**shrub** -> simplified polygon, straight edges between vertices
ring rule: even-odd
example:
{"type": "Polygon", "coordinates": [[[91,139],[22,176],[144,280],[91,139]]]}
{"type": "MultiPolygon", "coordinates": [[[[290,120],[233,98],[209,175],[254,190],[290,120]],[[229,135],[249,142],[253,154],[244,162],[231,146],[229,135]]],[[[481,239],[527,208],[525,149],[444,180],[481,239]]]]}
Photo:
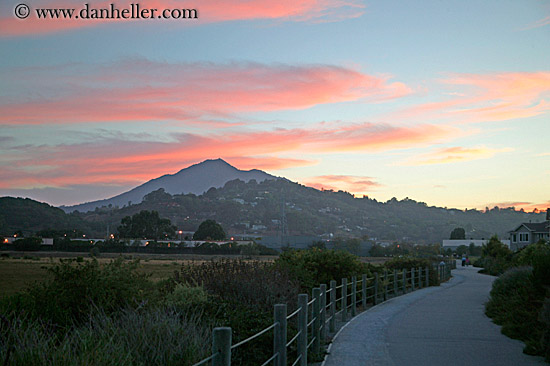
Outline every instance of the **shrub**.
{"type": "Polygon", "coordinates": [[[184,283],[177,283],[172,291],[166,295],[166,305],[180,309],[187,309],[191,307],[203,306],[207,303],[209,299],[208,294],[203,288],[199,286],[193,287],[188,285],[184,283]]]}
{"type": "Polygon", "coordinates": [[[478,272],[490,275],[497,276],[501,275],[509,269],[513,267],[513,263],[511,259],[507,257],[503,258],[485,257],[486,258],[481,258],[475,261],[474,266],[484,268],[478,272]]]}
{"type": "Polygon", "coordinates": [[[533,271],[531,267],[521,267],[519,268],[513,268],[507,271],[494,281],[489,300],[486,305],[486,314],[493,319],[496,324],[502,325],[502,333],[512,338],[523,340],[526,344],[525,352],[531,354],[536,353],[539,348],[539,343],[542,333],[542,329],[541,324],[538,320],[538,316],[544,294],[538,291],[533,281],[533,271]]]}
{"type": "Polygon", "coordinates": [[[225,301],[233,302],[261,308],[272,312],[274,304],[282,303],[296,304],[299,291],[299,286],[291,277],[288,272],[275,267],[271,263],[259,262],[246,262],[242,260],[223,259],[216,261],[205,262],[199,265],[183,265],[181,271],[176,273],[176,281],[193,286],[200,285],[209,293],[225,301]]]}
{"type": "Polygon", "coordinates": [[[65,260],[47,270],[53,275],[50,281],[36,284],[28,290],[7,299],[3,307],[8,310],[23,311],[28,314],[34,319],[39,319],[67,329],[73,324],[80,324],[87,319],[94,308],[98,308],[109,314],[127,305],[134,305],[145,298],[147,290],[152,287],[146,275],[135,272],[139,262],[124,263],[120,258],[100,267],[96,259],[82,263],[78,263],[73,260],[65,260]]]}
{"type": "Polygon", "coordinates": [[[516,262],[520,265],[529,266],[533,266],[533,277],[537,286],[541,287],[541,292],[543,286],[550,286],[550,246],[541,240],[537,243],[527,246],[516,255],[516,262]]]}
{"type": "Polygon", "coordinates": [[[369,265],[360,262],[358,257],[345,251],[323,250],[314,248],[307,250],[289,250],[282,253],[275,261],[275,267],[288,271],[295,279],[301,283],[303,289],[308,291],[322,283],[327,284],[332,280],[340,281],[343,278],[349,278],[369,273],[369,265]]]}
{"type": "MultiPolygon", "coordinates": [[[[269,263],[261,262],[247,262],[240,259],[224,259],[216,261],[205,262],[199,265],[183,265],[181,271],[176,273],[176,281],[189,289],[200,284],[214,299],[200,305],[205,317],[215,319],[215,324],[221,326],[228,326],[232,328],[233,343],[236,343],[270,326],[273,321],[273,305],[281,303],[288,303],[288,312],[295,310],[300,286],[293,280],[288,272],[269,263]]],[[[236,349],[232,358],[234,363],[240,365],[259,365],[271,357],[273,344],[272,331],[236,349]]]]}
{"type": "Polygon", "coordinates": [[[539,320],[543,325],[543,331],[540,344],[541,349],[541,353],[545,358],[546,362],[550,362],[550,298],[546,297],[539,315],[539,320]]]}
{"type": "MultiPolygon", "coordinates": [[[[248,306],[244,304],[232,301],[222,301],[210,304],[215,308],[210,309],[209,313],[215,316],[217,326],[228,326],[232,328],[233,345],[257,333],[271,325],[273,322],[273,306],[269,311],[255,306],[248,306]]],[[[235,349],[232,353],[232,364],[246,366],[260,365],[272,356],[273,348],[273,332],[267,332],[267,333],[235,349]]]]}

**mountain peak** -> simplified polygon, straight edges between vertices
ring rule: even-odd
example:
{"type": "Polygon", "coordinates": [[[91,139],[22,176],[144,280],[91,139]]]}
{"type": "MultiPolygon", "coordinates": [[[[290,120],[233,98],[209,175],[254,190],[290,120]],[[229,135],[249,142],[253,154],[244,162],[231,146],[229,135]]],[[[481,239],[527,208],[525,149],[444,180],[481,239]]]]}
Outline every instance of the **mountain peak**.
{"type": "Polygon", "coordinates": [[[69,207],[61,207],[67,212],[71,212],[75,210],[83,212],[93,210],[97,207],[112,205],[122,207],[130,203],[136,204],[141,202],[144,196],[152,192],[162,188],[169,194],[186,194],[191,193],[196,195],[200,195],[212,188],[221,188],[229,181],[237,179],[247,182],[253,179],[259,182],[269,179],[278,179],[278,178],[260,170],[239,170],[219,157],[218,159],[209,159],[185,168],[174,174],[167,174],[149,181],[129,191],[108,199],[86,203],[69,207]]]}

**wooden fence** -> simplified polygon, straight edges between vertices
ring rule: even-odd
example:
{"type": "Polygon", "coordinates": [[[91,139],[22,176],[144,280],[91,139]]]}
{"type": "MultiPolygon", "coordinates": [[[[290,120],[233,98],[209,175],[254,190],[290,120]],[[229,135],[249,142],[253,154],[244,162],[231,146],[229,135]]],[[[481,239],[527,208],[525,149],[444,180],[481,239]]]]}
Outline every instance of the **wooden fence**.
{"type": "Polygon", "coordinates": [[[449,279],[451,275],[451,269],[456,268],[456,261],[448,261],[434,265],[431,269],[427,267],[388,271],[386,269],[382,274],[376,273],[372,278],[363,273],[360,280],[355,277],[342,279],[339,286],[336,281],[330,281],[330,286],[323,284],[312,290],[312,296],[310,300],[307,294],[298,294],[298,309],[291,314],[287,314],[287,304],[274,304],[274,322],[268,327],[246,339],[236,344],[232,344],[232,332],[230,327],[218,327],[213,330],[212,345],[212,355],[193,365],[198,366],[205,365],[210,362],[212,366],[231,366],[231,354],[233,350],[269,332],[273,332],[273,354],[261,365],[287,366],[287,351],[290,346],[296,343],[296,356],[292,361],[292,366],[306,366],[308,362],[308,351],[318,355],[329,334],[335,332],[337,317],[345,323],[357,314],[358,304],[364,309],[369,305],[376,305],[390,298],[408,293],[430,285],[429,276],[430,270],[437,272],[437,283],[443,282],[449,279]],[[297,316],[297,333],[292,339],[287,340],[287,325],[289,321],[297,316]]]}

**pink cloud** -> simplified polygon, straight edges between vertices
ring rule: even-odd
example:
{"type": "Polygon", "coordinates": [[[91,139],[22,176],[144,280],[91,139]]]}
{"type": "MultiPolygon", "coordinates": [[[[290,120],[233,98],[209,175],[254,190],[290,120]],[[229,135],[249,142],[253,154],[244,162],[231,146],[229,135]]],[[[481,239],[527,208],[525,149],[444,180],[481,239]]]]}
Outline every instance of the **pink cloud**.
{"type": "Polygon", "coordinates": [[[355,193],[366,193],[381,186],[380,184],[373,180],[373,178],[369,177],[346,175],[326,175],[322,176],[319,176],[306,179],[304,184],[321,190],[333,190],[335,191],[342,190],[355,193]]]}
{"type": "Polygon", "coordinates": [[[421,104],[393,114],[387,118],[420,120],[424,121],[436,119],[440,121],[467,123],[498,121],[532,117],[548,113],[550,109],[550,71],[542,71],[538,72],[508,72],[489,74],[457,74],[440,81],[444,84],[457,89],[445,94],[453,97],[444,101],[421,104]]]}
{"type": "Polygon", "coordinates": [[[547,16],[534,22],[521,29],[522,30],[527,30],[542,27],[550,24],[550,16],[547,16]]]}
{"type": "Polygon", "coordinates": [[[435,150],[429,153],[414,157],[404,162],[403,165],[410,165],[414,166],[419,165],[423,165],[444,164],[469,161],[483,159],[487,159],[492,157],[499,153],[512,151],[513,149],[509,148],[495,149],[488,148],[483,146],[482,146],[468,148],[460,147],[452,147],[435,150]]]}
{"type": "MultiPolygon", "coordinates": [[[[176,135],[171,142],[147,141],[138,141],[118,136],[102,137],[95,139],[89,138],[89,142],[51,146],[46,145],[13,147],[0,163],[4,175],[0,188],[59,187],[80,184],[107,184],[126,185],[139,183],[169,172],[173,172],[204,159],[221,157],[240,167],[272,170],[316,164],[313,160],[280,157],[283,155],[300,155],[312,153],[322,154],[334,152],[353,151],[359,153],[371,151],[383,151],[411,147],[455,136],[457,130],[427,125],[410,128],[367,124],[336,126],[319,125],[308,129],[281,129],[260,132],[242,131],[235,133],[205,135],[187,134],[176,135]]],[[[359,179],[348,184],[368,186],[370,182],[359,179]]]]}
{"type": "MultiPolygon", "coordinates": [[[[66,0],[47,0],[31,5],[31,15],[25,20],[16,19],[12,12],[17,3],[5,4],[4,8],[9,10],[0,20],[1,36],[15,36],[45,34],[87,27],[96,27],[116,23],[152,25],[189,26],[200,24],[228,21],[262,19],[286,21],[299,21],[320,22],[335,21],[362,16],[365,5],[359,0],[281,0],[277,1],[267,0],[202,0],[194,2],[187,2],[182,6],[182,1],[172,0],[147,0],[139,4],[142,9],[157,9],[156,16],[160,14],[163,9],[196,9],[198,13],[198,19],[144,19],[139,20],[109,19],[39,19],[35,12],[35,8],[55,8],[76,9],[74,16],[84,7],[82,2],[66,0]]],[[[130,4],[135,2],[128,0],[112,0],[96,3],[89,7],[94,9],[109,8],[112,2],[118,10],[130,9],[130,4]]]]}
{"type": "Polygon", "coordinates": [[[361,100],[380,101],[401,97],[411,92],[407,85],[346,68],[328,65],[316,65],[294,66],[280,64],[270,65],[251,63],[212,64],[208,63],[173,64],[143,60],[127,60],[108,65],[93,66],[77,64],[52,67],[34,67],[6,71],[2,78],[16,86],[0,105],[0,124],[27,124],[136,121],[157,121],[162,120],[195,122],[209,115],[224,116],[242,112],[302,109],[321,104],[361,100]]]}

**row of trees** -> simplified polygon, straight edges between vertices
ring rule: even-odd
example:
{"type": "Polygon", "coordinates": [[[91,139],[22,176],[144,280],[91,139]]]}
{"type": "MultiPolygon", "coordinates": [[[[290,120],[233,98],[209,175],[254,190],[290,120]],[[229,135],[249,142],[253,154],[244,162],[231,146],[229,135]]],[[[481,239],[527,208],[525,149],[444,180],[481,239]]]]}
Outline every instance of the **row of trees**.
{"type": "MultiPolygon", "coordinates": [[[[157,211],[151,211],[143,210],[133,215],[124,217],[121,221],[121,225],[118,228],[118,233],[121,238],[145,238],[155,240],[168,239],[172,239],[176,237],[176,226],[172,225],[171,221],[166,218],[161,218],[157,211]]],[[[193,240],[225,240],[226,234],[221,225],[212,220],[206,220],[200,224],[193,236],[193,240]]]]}

